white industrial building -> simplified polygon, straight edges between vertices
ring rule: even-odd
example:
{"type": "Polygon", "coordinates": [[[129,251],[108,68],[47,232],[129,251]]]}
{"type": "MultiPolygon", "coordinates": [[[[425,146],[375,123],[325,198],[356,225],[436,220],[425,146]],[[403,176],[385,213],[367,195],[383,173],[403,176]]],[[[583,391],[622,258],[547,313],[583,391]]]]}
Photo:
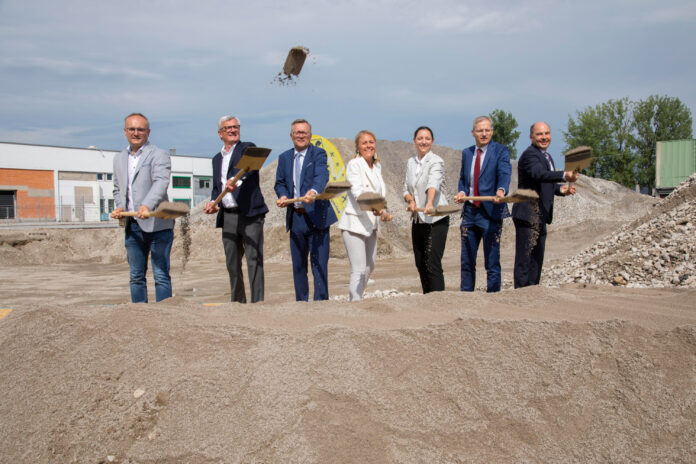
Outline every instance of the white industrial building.
{"type": "MultiPolygon", "coordinates": [[[[73,221],[86,222],[109,221],[108,214],[114,207],[112,174],[114,157],[117,151],[103,150],[96,148],[80,148],[0,142],[0,219],[20,220],[73,221]]],[[[212,167],[210,158],[177,155],[172,153],[172,177],[168,191],[169,200],[183,202],[192,207],[210,197],[211,187],[212,167]]]]}

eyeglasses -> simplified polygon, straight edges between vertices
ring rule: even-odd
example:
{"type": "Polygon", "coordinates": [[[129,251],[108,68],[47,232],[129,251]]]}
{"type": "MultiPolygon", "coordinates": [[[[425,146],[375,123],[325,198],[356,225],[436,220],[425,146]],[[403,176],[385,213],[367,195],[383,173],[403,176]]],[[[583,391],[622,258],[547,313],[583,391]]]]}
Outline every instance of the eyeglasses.
{"type": "Polygon", "coordinates": [[[234,130],[238,130],[240,129],[240,125],[233,125],[229,126],[224,126],[220,128],[220,131],[224,132],[228,132],[234,130]]]}
{"type": "Polygon", "coordinates": [[[129,127],[125,129],[127,130],[126,131],[132,134],[137,132],[138,133],[144,133],[148,131],[148,129],[146,128],[141,128],[129,127]]]}
{"type": "Polygon", "coordinates": [[[491,129],[478,129],[473,131],[478,134],[485,133],[490,133],[494,131],[491,129]]]}
{"type": "Polygon", "coordinates": [[[309,132],[303,131],[293,131],[292,135],[303,136],[309,135],[309,132]]]}

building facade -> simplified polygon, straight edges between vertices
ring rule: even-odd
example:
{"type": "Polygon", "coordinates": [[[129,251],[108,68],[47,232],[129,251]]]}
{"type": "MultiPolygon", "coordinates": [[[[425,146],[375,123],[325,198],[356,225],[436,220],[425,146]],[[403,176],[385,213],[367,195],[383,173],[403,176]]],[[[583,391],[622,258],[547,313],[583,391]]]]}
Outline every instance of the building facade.
{"type": "MultiPolygon", "coordinates": [[[[118,151],[107,150],[0,142],[0,220],[33,221],[88,222],[109,221],[108,213],[114,209],[113,188],[113,159],[118,151]]],[[[212,183],[212,170],[210,158],[187,156],[172,154],[172,174],[168,194],[170,200],[183,202],[192,207],[210,198],[212,183]]]]}

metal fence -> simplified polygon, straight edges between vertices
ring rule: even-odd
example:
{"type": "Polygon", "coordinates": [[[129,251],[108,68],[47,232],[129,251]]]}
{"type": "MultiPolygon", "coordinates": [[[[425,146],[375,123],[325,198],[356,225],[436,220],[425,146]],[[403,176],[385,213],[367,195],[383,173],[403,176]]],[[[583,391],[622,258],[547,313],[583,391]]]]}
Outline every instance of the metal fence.
{"type": "Polygon", "coordinates": [[[24,205],[12,206],[0,206],[0,222],[6,223],[12,222],[96,222],[109,221],[109,212],[105,208],[98,205],[90,204],[83,205],[67,204],[63,204],[56,206],[45,206],[41,205],[35,206],[24,205]]]}

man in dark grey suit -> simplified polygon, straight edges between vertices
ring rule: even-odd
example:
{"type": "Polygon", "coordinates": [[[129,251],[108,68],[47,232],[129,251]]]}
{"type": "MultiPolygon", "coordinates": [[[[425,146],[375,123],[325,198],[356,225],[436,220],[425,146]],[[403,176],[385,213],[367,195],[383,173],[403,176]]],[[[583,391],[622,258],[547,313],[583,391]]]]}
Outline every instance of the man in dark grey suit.
{"type": "Polygon", "coordinates": [[[125,243],[130,271],[130,289],[132,302],[148,302],[146,281],[147,260],[150,255],[155,285],[156,302],[173,296],[170,275],[170,253],[173,241],[174,220],[147,217],[146,213],[153,210],[163,201],[168,201],[167,191],[170,180],[171,164],[169,153],[148,142],[150,131],[148,118],[139,113],[134,113],[126,116],[124,130],[129,146],[114,157],[113,166],[113,194],[116,208],[110,216],[121,220],[121,211],[137,211],[137,218],[127,217],[125,228],[125,243]]]}
{"type": "Polygon", "coordinates": [[[573,172],[556,171],[551,157],[547,151],[551,141],[551,130],[545,122],[537,122],[530,127],[530,139],[532,143],[522,154],[518,161],[518,189],[530,189],[536,191],[539,197],[537,201],[520,202],[513,205],[512,215],[516,233],[516,250],[514,268],[514,287],[519,288],[539,284],[543,262],[547,230],[546,225],[552,223],[554,196],[573,195],[576,188],[558,184],[565,181],[572,182],[577,181],[577,173],[573,172]]]}
{"type": "Polygon", "coordinates": [[[243,281],[242,256],[246,256],[252,303],[263,301],[264,297],[263,246],[263,229],[265,216],[268,211],[260,187],[259,170],[253,170],[246,173],[235,185],[230,180],[239,172],[235,167],[241,158],[246,148],[256,146],[250,142],[240,142],[240,120],[233,116],[223,116],[218,122],[218,134],[223,143],[221,151],[214,156],[212,161],[213,173],[213,185],[211,200],[215,200],[224,189],[229,190],[221,202],[221,206],[214,206],[212,201],[205,206],[204,212],[208,214],[217,213],[216,227],[222,228],[222,239],[231,288],[231,302],[247,303],[243,281]]]}

